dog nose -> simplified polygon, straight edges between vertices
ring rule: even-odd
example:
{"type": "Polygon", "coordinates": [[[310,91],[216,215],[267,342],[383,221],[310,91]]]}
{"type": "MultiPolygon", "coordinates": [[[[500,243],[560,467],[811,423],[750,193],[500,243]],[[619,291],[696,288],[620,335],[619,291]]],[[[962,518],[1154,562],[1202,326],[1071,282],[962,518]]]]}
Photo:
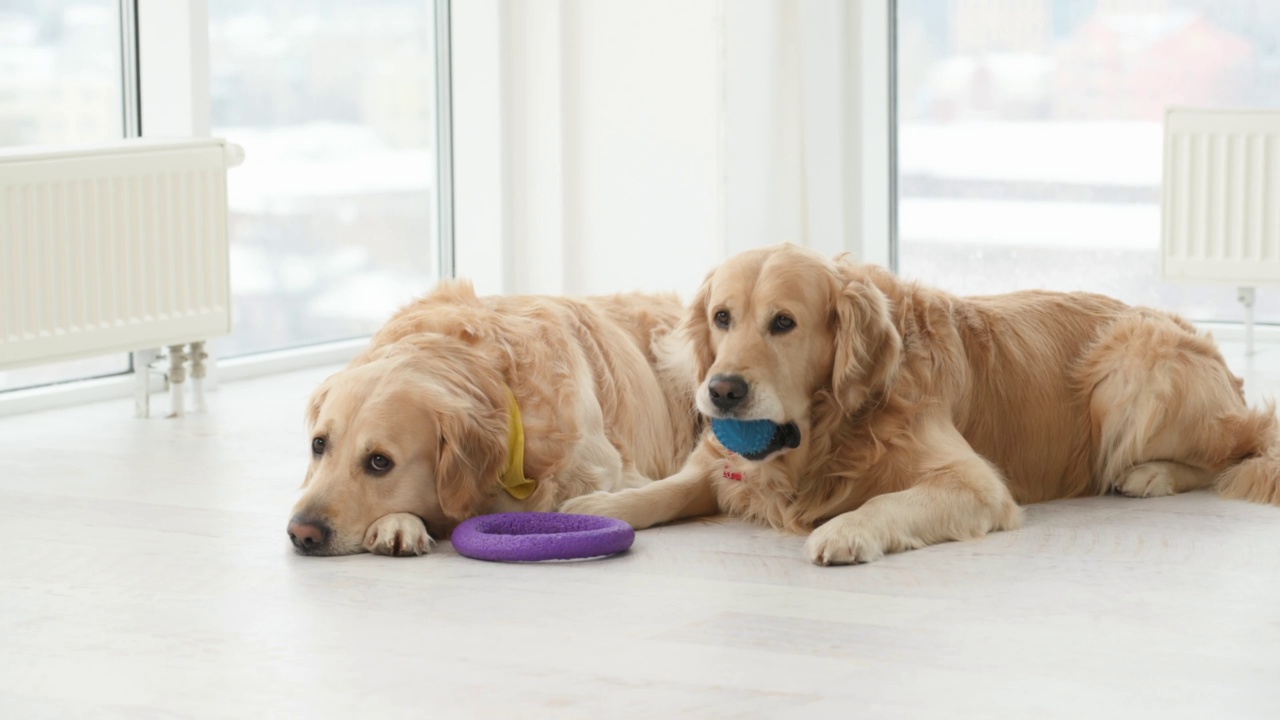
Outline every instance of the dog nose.
{"type": "Polygon", "coordinates": [[[708,389],[712,403],[720,410],[727,411],[741,404],[749,392],[749,387],[745,380],[739,376],[727,375],[716,375],[711,378],[708,384],[708,389]]]}
{"type": "Polygon", "coordinates": [[[288,525],[288,534],[294,546],[299,550],[306,552],[314,551],[324,545],[330,534],[329,528],[324,523],[313,521],[308,521],[295,517],[288,525]]]}

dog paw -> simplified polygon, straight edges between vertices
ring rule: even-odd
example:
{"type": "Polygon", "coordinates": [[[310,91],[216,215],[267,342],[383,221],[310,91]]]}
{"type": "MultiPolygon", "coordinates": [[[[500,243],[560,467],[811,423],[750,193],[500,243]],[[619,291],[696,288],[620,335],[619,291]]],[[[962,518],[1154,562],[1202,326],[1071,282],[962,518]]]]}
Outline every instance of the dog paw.
{"type": "Polygon", "coordinates": [[[872,562],[880,559],[885,555],[886,549],[884,542],[866,525],[862,523],[850,513],[835,518],[814,530],[810,535],[805,545],[805,552],[813,563],[824,566],[872,562]]]}
{"type": "Polygon", "coordinates": [[[380,518],[371,525],[367,531],[363,543],[364,549],[372,553],[395,556],[424,555],[435,545],[422,519],[410,513],[393,513],[380,518]]]}
{"type": "Polygon", "coordinates": [[[597,491],[568,500],[557,509],[560,513],[589,515],[605,517],[617,517],[618,507],[618,494],[606,491],[597,491]]]}
{"type": "Polygon", "coordinates": [[[1149,463],[1135,467],[1115,485],[1115,490],[1121,494],[1131,497],[1143,498],[1168,496],[1176,493],[1175,483],[1168,470],[1163,464],[1149,463]]]}

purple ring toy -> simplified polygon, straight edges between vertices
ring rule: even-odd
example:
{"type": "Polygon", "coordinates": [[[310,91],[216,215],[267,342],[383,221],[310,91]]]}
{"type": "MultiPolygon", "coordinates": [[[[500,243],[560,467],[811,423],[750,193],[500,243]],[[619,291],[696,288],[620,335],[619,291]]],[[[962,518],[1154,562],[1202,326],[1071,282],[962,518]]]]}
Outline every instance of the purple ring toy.
{"type": "Polygon", "coordinates": [[[624,552],[634,543],[635,531],[627,523],[613,518],[550,512],[512,512],[475,517],[462,522],[451,534],[452,544],[460,554],[475,559],[504,562],[534,562],[550,560],[569,560],[602,557],[624,552]]]}

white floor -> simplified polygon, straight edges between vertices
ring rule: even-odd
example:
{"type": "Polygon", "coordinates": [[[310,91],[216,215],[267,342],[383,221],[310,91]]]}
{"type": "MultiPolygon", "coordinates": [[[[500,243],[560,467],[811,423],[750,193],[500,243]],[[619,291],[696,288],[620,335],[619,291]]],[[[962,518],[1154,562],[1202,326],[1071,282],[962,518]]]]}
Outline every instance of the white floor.
{"type": "MultiPolygon", "coordinates": [[[[1109,497],[1032,506],[1024,530],[903,554],[866,567],[818,568],[801,559],[802,539],[732,522],[700,522],[642,532],[628,555],[591,563],[536,565],[491,564],[461,558],[447,545],[425,558],[301,558],[291,552],[284,528],[306,460],[303,400],[328,370],[223,385],[208,416],[134,421],[128,401],[0,419],[0,718],[578,718],[933,718],[1273,718],[1280,717],[1280,509],[1223,501],[1206,492],[1155,501],[1109,497]]],[[[1267,350],[1250,373],[1251,394],[1280,394],[1280,351],[1267,350]]]]}

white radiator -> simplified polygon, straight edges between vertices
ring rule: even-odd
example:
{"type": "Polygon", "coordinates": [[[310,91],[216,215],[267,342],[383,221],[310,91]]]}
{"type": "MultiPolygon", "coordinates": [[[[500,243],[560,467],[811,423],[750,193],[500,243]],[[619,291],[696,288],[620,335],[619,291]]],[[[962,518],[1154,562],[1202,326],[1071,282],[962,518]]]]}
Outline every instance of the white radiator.
{"type": "Polygon", "coordinates": [[[1280,282],[1280,111],[1171,109],[1165,117],[1162,210],[1162,275],[1165,280],[1231,284],[1239,288],[1239,299],[1245,306],[1250,350],[1252,354],[1252,310],[1255,286],[1280,282]]]}
{"type": "Polygon", "coordinates": [[[227,231],[226,172],[241,161],[242,149],[219,139],[161,140],[134,139],[104,145],[0,149],[0,368],[170,346],[182,357],[182,346],[229,333],[231,320],[227,231]]]}

